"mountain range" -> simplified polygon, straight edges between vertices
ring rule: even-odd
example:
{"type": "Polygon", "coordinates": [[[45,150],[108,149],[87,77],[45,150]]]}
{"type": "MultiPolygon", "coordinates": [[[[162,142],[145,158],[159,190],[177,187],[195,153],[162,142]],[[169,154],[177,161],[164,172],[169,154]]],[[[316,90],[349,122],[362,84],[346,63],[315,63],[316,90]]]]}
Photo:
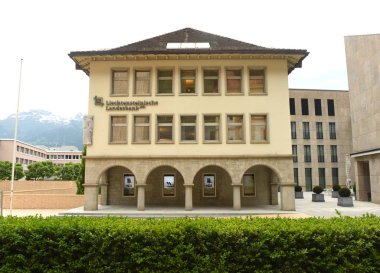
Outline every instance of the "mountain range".
{"type": "MultiPolygon", "coordinates": [[[[44,145],[48,147],[69,146],[75,146],[81,151],[83,147],[82,132],[82,122],[83,114],[78,114],[74,117],[70,118],[65,118],[55,115],[50,112],[43,110],[33,110],[19,113],[18,131],[17,138],[20,141],[35,145],[44,145]]],[[[16,114],[13,114],[4,119],[0,120],[0,139],[13,139],[16,114]]]]}

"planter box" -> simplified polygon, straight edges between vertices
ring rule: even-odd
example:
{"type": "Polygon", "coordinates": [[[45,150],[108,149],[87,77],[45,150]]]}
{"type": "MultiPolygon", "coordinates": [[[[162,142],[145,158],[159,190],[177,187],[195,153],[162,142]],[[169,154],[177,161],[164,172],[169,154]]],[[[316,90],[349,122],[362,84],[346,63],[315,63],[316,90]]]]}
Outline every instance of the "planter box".
{"type": "Polygon", "coordinates": [[[324,198],[324,194],[317,194],[313,193],[312,196],[312,201],[315,202],[325,202],[324,198]]]}
{"type": "Polygon", "coordinates": [[[295,192],[295,198],[298,199],[303,199],[304,198],[303,193],[304,192],[295,192]]]}
{"type": "Polygon", "coordinates": [[[339,196],[339,191],[332,191],[332,198],[338,198],[339,196]]]}
{"type": "Polygon", "coordinates": [[[338,197],[338,206],[347,207],[353,207],[353,200],[352,196],[348,197],[338,197]]]}

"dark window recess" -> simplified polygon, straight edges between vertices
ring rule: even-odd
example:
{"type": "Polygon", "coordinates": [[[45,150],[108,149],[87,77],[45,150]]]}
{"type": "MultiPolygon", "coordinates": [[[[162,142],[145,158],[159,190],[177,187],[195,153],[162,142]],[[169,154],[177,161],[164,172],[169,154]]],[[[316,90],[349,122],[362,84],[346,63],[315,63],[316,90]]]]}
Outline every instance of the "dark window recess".
{"type": "Polygon", "coordinates": [[[322,114],[321,99],[314,99],[315,115],[317,116],[321,116],[322,114]]]}
{"type": "Polygon", "coordinates": [[[335,116],[335,113],[334,100],[330,99],[327,100],[328,110],[328,116],[335,116]]]}
{"type": "Polygon", "coordinates": [[[290,108],[290,115],[294,115],[296,114],[295,107],[295,100],[294,98],[290,98],[289,100],[290,108]]]}
{"type": "Polygon", "coordinates": [[[308,100],[309,99],[301,99],[301,103],[302,115],[309,115],[308,100]]]}

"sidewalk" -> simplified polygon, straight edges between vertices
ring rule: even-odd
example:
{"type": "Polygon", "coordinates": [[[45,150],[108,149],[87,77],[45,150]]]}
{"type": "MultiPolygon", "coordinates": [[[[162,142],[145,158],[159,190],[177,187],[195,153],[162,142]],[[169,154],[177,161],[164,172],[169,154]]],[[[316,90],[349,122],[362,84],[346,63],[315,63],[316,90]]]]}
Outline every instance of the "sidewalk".
{"type": "MultiPolygon", "coordinates": [[[[296,211],[284,211],[280,210],[280,206],[257,206],[253,208],[246,208],[236,211],[231,208],[195,208],[191,211],[186,211],[182,208],[152,207],[148,207],[143,211],[138,211],[136,207],[114,206],[99,206],[99,211],[84,211],[83,207],[67,210],[68,209],[34,210],[20,210],[16,209],[12,211],[12,215],[20,217],[29,216],[40,216],[44,217],[51,216],[77,216],[82,215],[95,217],[106,216],[125,216],[134,218],[157,217],[182,217],[186,216],[191,217],[243,217],[247,216],[264,217],[289,217],[293,218],[320,217],[329,218],[338,216],[336,209],[343,216],[360,216],[367,213],[380,216],[380,205],[368,202],[354,201],[354,207],[343,207],[337,206],[337,199],[325,194],[325,202],[318,203],[311,201],[312,197],[312,192],[304,192],[304,199],[296,199],[296,211]]],[[[3,210],[3,216],[9,216],[9,210],[3,210]]]]}

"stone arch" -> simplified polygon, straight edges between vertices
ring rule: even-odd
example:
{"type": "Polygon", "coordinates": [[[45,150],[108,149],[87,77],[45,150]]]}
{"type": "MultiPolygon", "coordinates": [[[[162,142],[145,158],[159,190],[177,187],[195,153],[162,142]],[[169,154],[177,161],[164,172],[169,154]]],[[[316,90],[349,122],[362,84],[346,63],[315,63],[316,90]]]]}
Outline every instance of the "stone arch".
{"type": "Polygon", "coordinates": [[[178,169],[171,165],[165,164],[161,165],[157,165],[149,170],[146,176],[145,197],[145,206],[159,206],[184,207],[185,203],[185,198],[184,179],[182,173],[178,169]]]}
{"type": "Polygon", "coordinates": [[[215,164],[202,165],[195,174],[193,180],[194,187],[193,190],[193,203],[195,207],[213,206],[224,207],[232,207],[233,200],[232,177],[225,167],[215,164]]]}

